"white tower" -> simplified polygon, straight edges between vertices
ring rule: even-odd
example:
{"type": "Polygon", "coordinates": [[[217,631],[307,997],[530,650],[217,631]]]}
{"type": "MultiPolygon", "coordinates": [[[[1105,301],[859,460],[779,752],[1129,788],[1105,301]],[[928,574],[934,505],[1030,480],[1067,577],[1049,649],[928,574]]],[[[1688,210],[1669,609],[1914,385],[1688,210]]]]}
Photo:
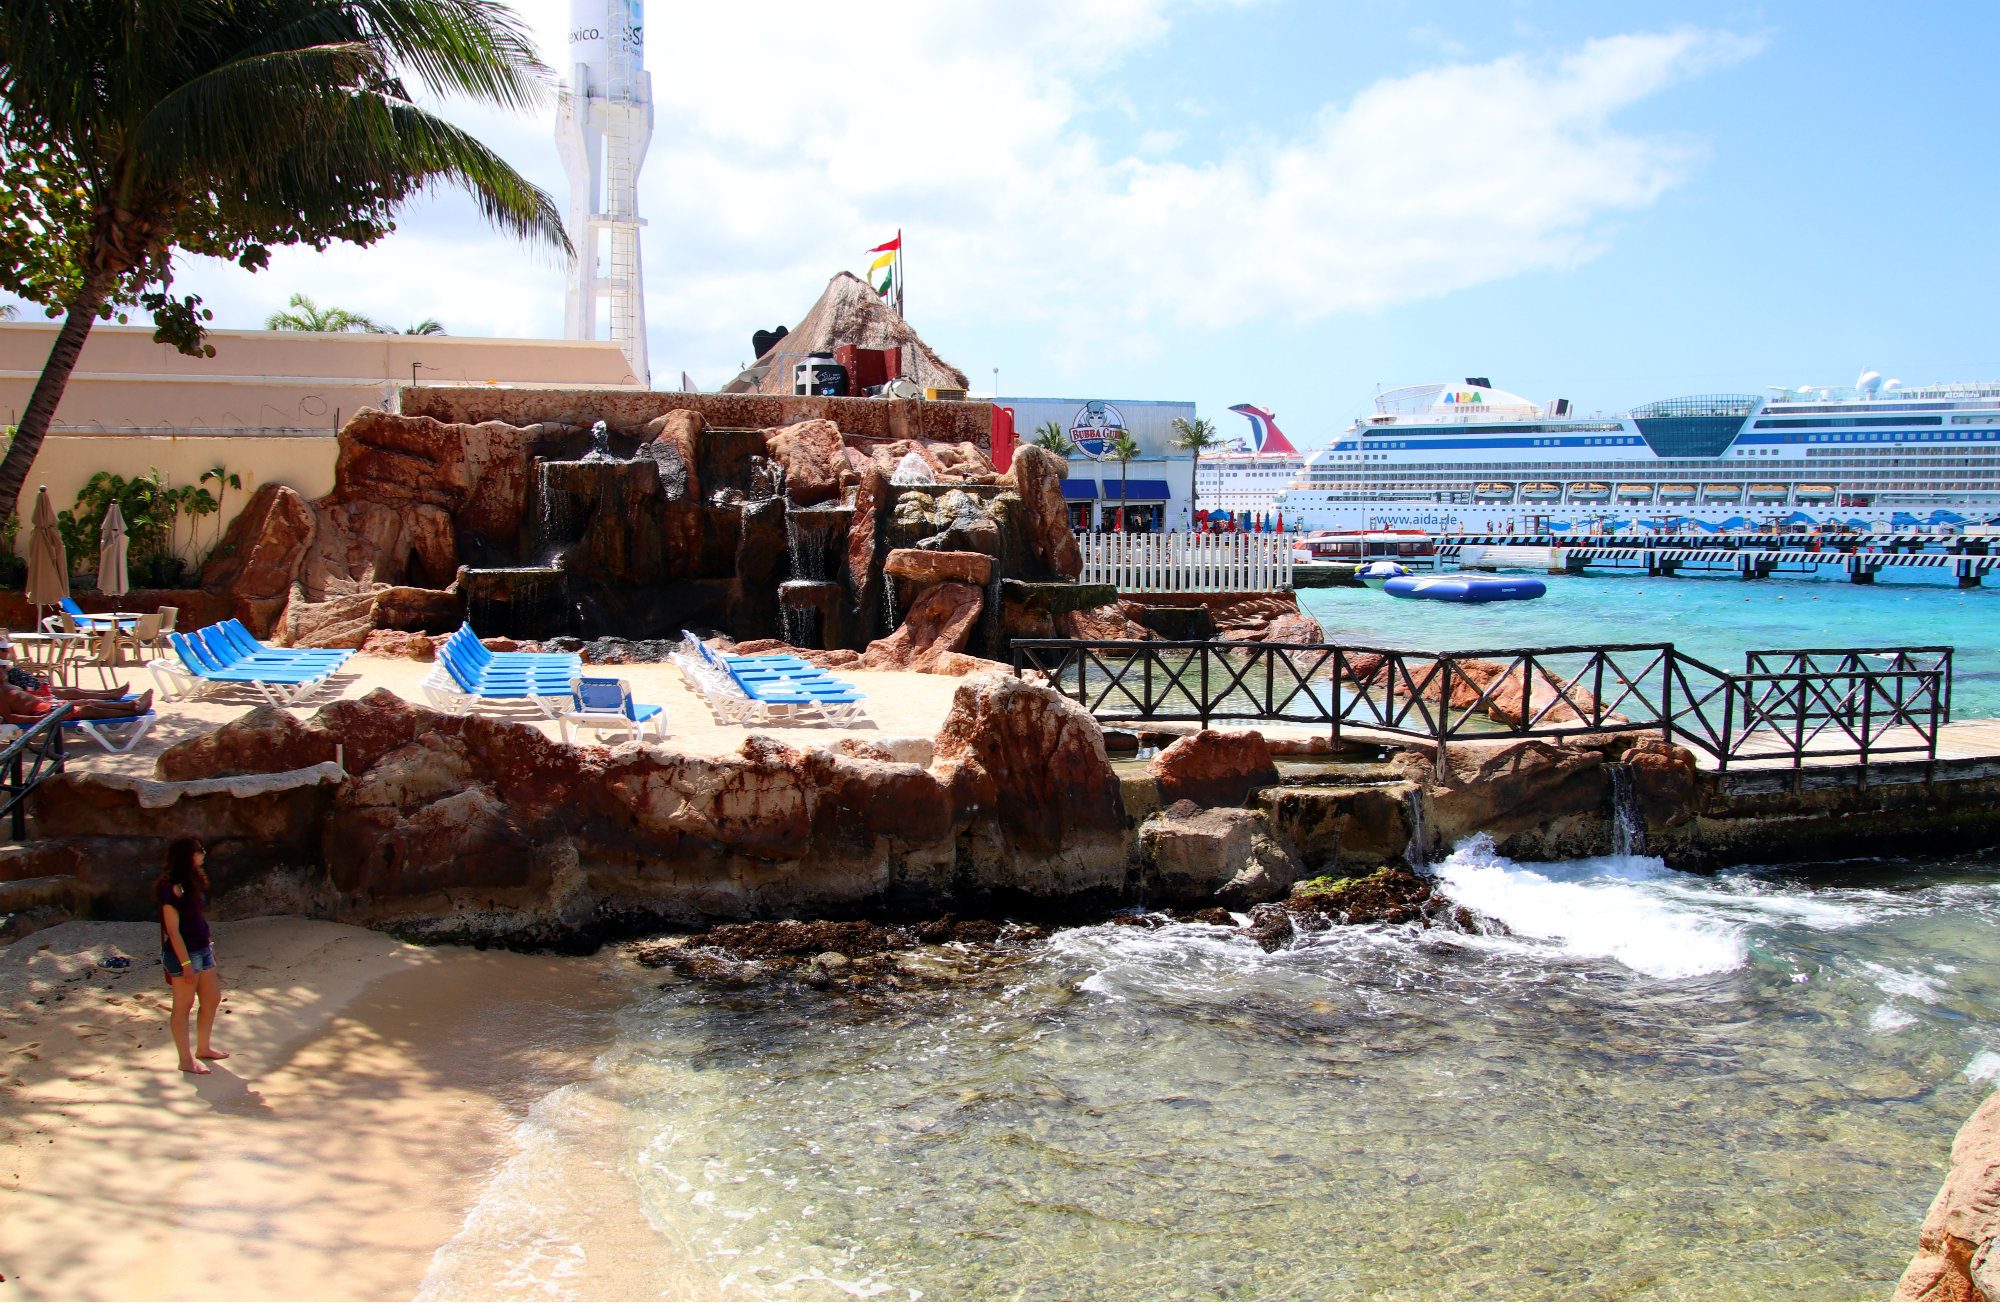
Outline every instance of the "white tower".
{"type": "Polygon", "coordinates": [[[558,110],[557,143],[570,182],[569,232],[577,254],[571,270],[566,307],[566,337],[574,339],[600,339],[600,303],[608,303],[608,336],[624,352],[638,381],[650,385],[640,246],[641,221],[637,209],[637,177],[652,134],[653,118],[650,77],[643,67],[643,0],[571,0],[567,39],[570,70],[558,110]]]}

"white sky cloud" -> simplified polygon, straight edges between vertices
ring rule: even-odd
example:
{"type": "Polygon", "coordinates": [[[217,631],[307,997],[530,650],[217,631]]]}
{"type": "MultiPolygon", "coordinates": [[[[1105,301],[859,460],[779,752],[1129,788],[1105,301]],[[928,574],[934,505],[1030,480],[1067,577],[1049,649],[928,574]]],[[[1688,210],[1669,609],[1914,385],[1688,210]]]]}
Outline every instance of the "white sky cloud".
{"type": "MultiPolygon", "coordinates": [[[[1543,268],[1577,265],[1602,249],[1615,216],[1650,204],[1699,162],[1701,142],[1620,129],[1617,114],[1679,82],[1756,53],[1756,40],[1695,28],[1597,39],[1555,54],[1453,62],[1375,82],[1344,102],[1327,104],[1287,138],[1269,135],[1203,159],[1187,139],[1186,86],[1160,87],[1117,141],[1091,125],[1108,101],[1091,88],[1139,50],[1169,38],[1178,0],[884,0],[862,22],[830,21],[823,7],[654,6],[648,31],[657,127],[641,184],[654,371],[664,380],[683,367],[713,385],[746,359],[750,329],[796,320],[833,270],[863,268],[862,251],[902,226],[909,236],[913,315],[949,356],[950,333],[999,324],[1038,333],[1049,374],[1071,374],[1110,347],[1126,357],[1158,347],[1159,333],[1380,309],[1543,268]]],[[[191,265],[182,278],[234,324],[257,322],[295,289],[398,323],[436,315],[456,333],[559,333],[562,274],[544,258],[478,228],[465,204],[444,201],[412,212],[402,232],[372,250],[280,254],[262,275],[191,265]]],[[[562,182],[548,122],[456,113],[560,199],[562,182]]],[[[568,6],[562,0],[520,4],[548,51],[558,50],[568,6]]],[[[1233,21],[1285,21],[1266,9],[1233,21]]]]}

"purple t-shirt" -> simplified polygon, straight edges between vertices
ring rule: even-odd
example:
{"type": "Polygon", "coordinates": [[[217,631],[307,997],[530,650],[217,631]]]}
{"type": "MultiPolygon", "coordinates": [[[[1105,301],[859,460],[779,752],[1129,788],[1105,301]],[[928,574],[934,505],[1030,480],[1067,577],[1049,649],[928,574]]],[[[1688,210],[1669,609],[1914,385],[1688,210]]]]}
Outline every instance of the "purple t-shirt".
{"type": "MultiPolygon", "coordinates": [[[[204,913],[205,897],[183,891],[170,882],[160,886],[155,895],[160,906],[173,906],[178,914],[180,935],[190,955],[210,945],[211,940],[209,926],[204,913]]],[[[171,955],[173,948],[168,934],[164,913],[161,917],[161,943],[165,951],[171,955]]]]}

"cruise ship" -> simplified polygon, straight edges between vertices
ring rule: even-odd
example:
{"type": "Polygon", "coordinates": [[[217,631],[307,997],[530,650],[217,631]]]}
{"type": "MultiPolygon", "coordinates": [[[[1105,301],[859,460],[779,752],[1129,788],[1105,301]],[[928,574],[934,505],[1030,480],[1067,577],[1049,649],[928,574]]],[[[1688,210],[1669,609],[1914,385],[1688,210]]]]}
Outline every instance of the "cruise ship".
{"type": "Polygon", "coordinates": [[[1276,516],[1278,496],[1294,483],[1305,469],[1306,459],[1281,431],[1272,412],[1244,402],[1228,409],[1244,417],[1249,424],[1249,435],[1236,437],[1222,449],[1204,454],[1197,467],[1197,496],[1202,512],[1225,511],[1233,515],[1276,516]]]}
{"type": "Polygon", "coordinates": [[[1710,394],[1652,402],[1622,415],[1579,415],[1560,399],[1541,404],[1492,387],[1485,377],[1401,389],[1378,396],[1374,410],[1308,459],[1299,477],[1275,502],[1290,530],[1420,529],[1438,532],[1529,533],[1606,528],[1728,529],[1835,524],[1864,528],[1982,523],[2000,513],[2000,382],[1907,387],[1869,371],[1852,387],[1775,388],[1772,395],[1710,394]]]}

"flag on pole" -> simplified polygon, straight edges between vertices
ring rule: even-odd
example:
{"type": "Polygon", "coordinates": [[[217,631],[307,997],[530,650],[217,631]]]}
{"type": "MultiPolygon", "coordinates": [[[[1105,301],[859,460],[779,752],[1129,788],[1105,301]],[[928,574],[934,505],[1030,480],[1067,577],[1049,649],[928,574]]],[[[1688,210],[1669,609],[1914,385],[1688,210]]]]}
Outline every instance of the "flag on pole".
{"type": "Polygon", "coordinates": [[[873,247],[868,252],[877,256],[870,265],[868,279],[880,297],[888,299],[893,291],[898,312],[902,310],[902,277],[900,261],[902,239],[900,228],[895,237],[888,241],[873,247]],[[878,283],[875,275],[879,270],[882,274],[878,283]]]}

